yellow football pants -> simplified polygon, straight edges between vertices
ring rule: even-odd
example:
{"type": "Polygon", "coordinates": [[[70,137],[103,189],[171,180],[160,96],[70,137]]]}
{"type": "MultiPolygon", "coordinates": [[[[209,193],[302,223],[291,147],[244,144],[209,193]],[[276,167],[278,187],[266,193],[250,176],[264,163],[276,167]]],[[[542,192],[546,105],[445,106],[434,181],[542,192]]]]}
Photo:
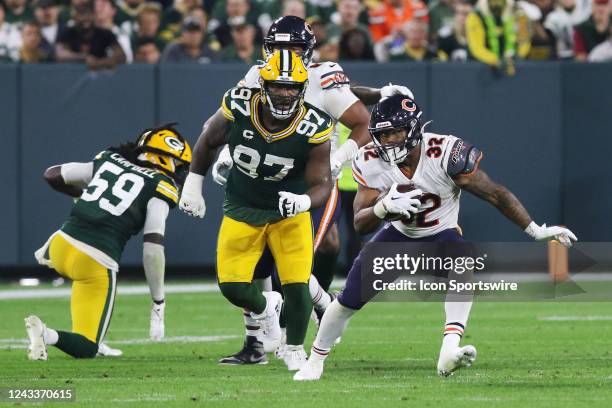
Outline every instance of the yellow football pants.
{"type": "Polygon", "coordinates": [[[93,342],[98,343],[102,341],[110,323],[115,298],[116,282],[115,272],[106,268],[88,255],[78,250],[58,233],[51,241],[49,249],[49,256],[55,270],[61,275],[73,281],[71,299],[72,332],[80,334],[93,342]]]}
{"type": "Polygon", "coordinates": [[[255,226],[224,217],[220,228],[217,247],[217,273],[219,283],[236,282],[252,282],[254,271],[267,243],[274,258],[281,284],[302,283],[307,283],[310,277],[313,260],[313,234],[310,213],[306,212],[291,218],[284,219],[278,222],[261,226],[255,226]]]}

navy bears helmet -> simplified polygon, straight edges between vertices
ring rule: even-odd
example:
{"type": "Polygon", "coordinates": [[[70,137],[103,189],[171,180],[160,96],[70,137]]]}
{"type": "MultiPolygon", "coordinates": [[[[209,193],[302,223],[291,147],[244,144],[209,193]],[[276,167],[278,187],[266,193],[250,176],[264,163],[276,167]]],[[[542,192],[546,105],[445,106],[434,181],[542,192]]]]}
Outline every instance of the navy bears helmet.
{"type": "Polygon", "coordinates": [[[301,18],[296,16],[284,16],[275,20],[270,27],[268,33],[264,39],[264,50],[267,57],[272,55],[275,47],[282,48],[289,46],[298,46],[302,48],[301,58],[306,66],[310,63],[316,41],[313,30],[307,22],[301,18]]]}
{"type": "Polygon", "coordinates": [[[407,156],[410,150],[417,146],[422,138],[422,125],[420,119],[422,112],[414,100],[404,95],[392,95],[376,104],[371,114],[369,126],[369,131],[372,137],[375,147],[381,158],[387,162],[394,164],[402,162],[407,156]],[[395,131],[406,129],[406,136],[403,141],[382,144],[380,140],[380,136],[395,131]]]}

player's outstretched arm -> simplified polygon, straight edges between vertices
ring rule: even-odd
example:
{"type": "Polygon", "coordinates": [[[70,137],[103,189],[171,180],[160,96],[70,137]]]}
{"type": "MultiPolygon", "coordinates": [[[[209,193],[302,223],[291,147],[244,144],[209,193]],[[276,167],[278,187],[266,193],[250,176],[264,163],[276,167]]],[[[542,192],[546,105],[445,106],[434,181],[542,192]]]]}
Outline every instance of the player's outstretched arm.
{"type": "Polygon", "coordinates": [[[143,248],[142,257],[144,270],[147,282],[149,287],[152,300],[152,306],[150,320],[150,337],[154,340],[159,340],[163,338],[165,333],[164,315],[165,305],[165,290],[164,286],[165,272],[165,261],[164,238],[166,221],[170,209],[168,203],[156,197],[152,197],[148,202],[145,222],[143,230],[143,248]]]}
{"type": "Polygon", "coordinates": [[[58,165],[50,167],[44,172],[45,181],[55,190],[72,197],[79,197],[82,193],[83,188],[85,188],[93,176],[93,162],[87,163],[67,163],[62,165],[58,165]]]}
{"type": "Polygon", "coordinates": [[[492,204],[505,216],[510,220],[516,224],[534,239],[539,241],[548,240],[557,240],[567,246],[571,246],[571,240],[577,241],[576,237],[569,229],[558,226],[547,227],[546,224],[540,226],[534,222],[522,204],[514,194],[505,187],[491,180],[487,174],[478,167],[471,174],[459,174],[453,177],[455,184],[461,188],[492,204]]]}
{"type": "Polygon", "coordinates": [[[206,208],[204,199],[202,195],[202,190],[204,178],[214,160],[218,148],[226,143],[226,134],[229,127],[229,121],[223,114],[220,108],[214,115],[205,122],[203,129],[195,145],[189,172],[184,183],[179,203],[179,208],[186,213],[194,217],[203,218],[205,214],[206,208]]]}

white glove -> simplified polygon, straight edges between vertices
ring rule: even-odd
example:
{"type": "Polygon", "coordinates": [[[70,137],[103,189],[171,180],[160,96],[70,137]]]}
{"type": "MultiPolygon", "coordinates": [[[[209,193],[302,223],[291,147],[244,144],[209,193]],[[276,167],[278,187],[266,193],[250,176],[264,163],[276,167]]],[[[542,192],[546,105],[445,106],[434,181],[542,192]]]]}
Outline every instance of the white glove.
{"type": "Polygon", "coordinates": [[[344,163],[351,160],[357,155],[359,148],[356,142],[351,139],[347,139],[332,155],[330,160],[331,172],[332,180],[336,180],[339,177],[344,163]]]}
{"type": "Polygon", "coordinates": [[[282,191],[279,194],[279,210],[282,216],[286,218],[294,217],[298,214],[309,210],[311,206],[311,199],[307,194],[299,195],[288,192],[282,191]]]}
{"type": "Polygon", "coordinates": [[[398,85],[394,85],[390,83],[388,85],[384,86],[380,89],[381,97],[380,101],[381,101],[393,95],[404,95],[414,100],[414,96],[411,90],[404,86],[398,85]]]}
{"type": "Polygon", "coordinates": [[[184,183],[179,203],[179,208],[189,215],[196,217],[203,218],[206,211],[205,201],[202,195],[202,188],[204,176],[195,173],[189,172],[184,183]]]}
{"type": "Polygon", "coordinates": [[[531,222],[524,231],[537,241],[543,241],[556,240],[568,248],[572,246],[572,240],[577,242],[577,238],[569,229],[559,226],[555,226],[547,227],[545,223],[541,226],[538,226],[535,222],[531,222]]]}
{"type": "Polygon", "coordinates": [[[374,213],[379,219],[384,219],[388,216],[391,216],[391,220],[396,220],[404,217],[408,219],[412,216],[411,215],[417,212],[421,203],[417,197],[423,194],[419,188],[406,193],[401,193],[397,191],[397,183],[394,183],[387,194],[382,199],[377,202],[373,208],[374,213]]]}
{"type": "Polygon", "coordinates": [[[225,144],[225,147],[221,151],[216,161],[213,166],[212,171],[212,176],[214,181],[218,184],[222,186],[226,184],[230,169],[233,167],[233,161],[229,150],[229,146],[225,144]]]}

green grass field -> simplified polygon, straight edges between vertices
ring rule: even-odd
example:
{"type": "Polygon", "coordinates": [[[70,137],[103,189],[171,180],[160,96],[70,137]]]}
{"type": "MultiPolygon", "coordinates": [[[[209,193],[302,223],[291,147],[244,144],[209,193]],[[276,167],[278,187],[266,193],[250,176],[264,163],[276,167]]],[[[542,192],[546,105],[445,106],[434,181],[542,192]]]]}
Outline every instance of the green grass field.
{"type": "MultiPolygon", "coordinates": [[[[479,353],[475,366],[446,379],[437,377],[435,370],[443,323],[443,305],[439,303],[372,303],[354,317],[342,341],[328,359],[322,381],[312,383],[295,383],[281,361],[271,356],[269,365],[245,367],[221,366],[216,364],[217,358],[236,351],[241,345],[243,332],[240,312],[228,304],[219,293],[168,294],[166,336],[237,336],[219,341],[122,344],[112,342],[147,338],[149,301],[145,295],[118,296],[112,323],[107,339],[109,344],[124,350],[124,357],[77,361],[51,347],[48,362],[29,362],[24,348],[13,348],[25,335],[22,319],[29,314],[38,314],[51,328],[69,328],[69,302],[67,298],[55,299],[0,300],[0,387],[74,387],[77,403],[48,403],[52,406],[101,406],[184,407],[188,406],[267,407],[271,406],[348,407],[404,406],[409,407],[612,407],[612,304],[603,302],[591,303],[534,302],[530,303],[476,303],[474,307],[464,343],[474,343],[479,353]],[[558,315],[570,320],[544,320],[558,315]]],[[[308,347],[315,333],[312,325],[307,340],[308,347]]]]}

